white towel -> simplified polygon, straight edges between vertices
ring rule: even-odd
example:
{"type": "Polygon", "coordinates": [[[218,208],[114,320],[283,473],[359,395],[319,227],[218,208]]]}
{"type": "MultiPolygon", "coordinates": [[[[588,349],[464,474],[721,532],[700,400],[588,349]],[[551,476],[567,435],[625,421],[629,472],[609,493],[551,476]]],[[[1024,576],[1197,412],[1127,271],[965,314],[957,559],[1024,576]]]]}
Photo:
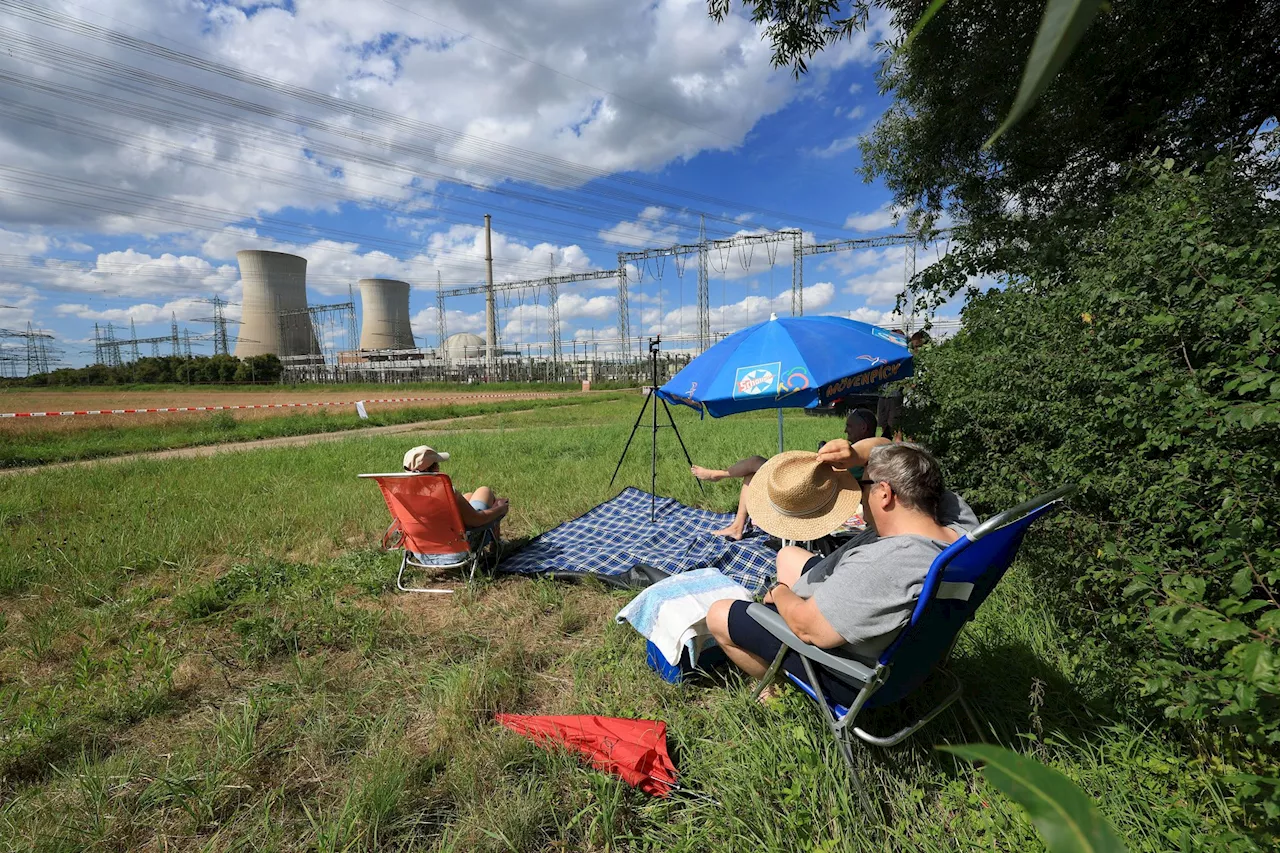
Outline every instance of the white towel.
{"type": "Polygon", "coordinates": [[[715,601],[729,599],[751,601],[753,596],[746,589],[712,567],[685,572],[665,579],[645,589],[616,615],[617,622],[628,622],[657,647],[669,664],[677,665],[683,650],[688,649],[691,664],[696,665],[698,653],[710,643],[710,634],[705,621],[710,607],[715,601]]]}

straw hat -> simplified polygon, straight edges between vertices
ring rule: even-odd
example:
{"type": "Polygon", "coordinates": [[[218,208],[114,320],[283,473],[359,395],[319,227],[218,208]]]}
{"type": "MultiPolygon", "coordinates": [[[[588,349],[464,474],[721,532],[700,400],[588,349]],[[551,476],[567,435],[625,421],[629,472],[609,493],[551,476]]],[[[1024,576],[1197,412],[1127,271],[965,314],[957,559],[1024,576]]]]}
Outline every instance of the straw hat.
{"type": "Polygon", "coordinates": [[[406,471],[416,472],[425,471],[437,462],[450,459],[450,455],[445,452],[439,452],[428,446],[416,446],[405,453],[403,461],[403,466],[406,471]]]}
{"type": "Polygon", "coordinates": [[[856,478],[846,471],[838,471],[819,461],[816,453],[805,451],[787,451],[774,456],[759,469],[746,491],[745,498],[749,516],[756,525],[767,532],[782,539],[805,540],[815,539],[829,534],[857,512],[861,499],[861,491],[856,478]]]}

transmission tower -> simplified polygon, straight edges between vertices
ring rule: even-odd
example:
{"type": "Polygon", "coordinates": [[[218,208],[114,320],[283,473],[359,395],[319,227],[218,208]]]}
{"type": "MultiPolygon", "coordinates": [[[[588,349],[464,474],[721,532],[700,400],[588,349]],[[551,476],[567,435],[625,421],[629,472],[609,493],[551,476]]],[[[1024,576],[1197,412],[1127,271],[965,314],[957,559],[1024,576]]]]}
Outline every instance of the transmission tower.
{"type": "Polygon", "coordinates": [[[176,319],[176,313],[171,313],[171,338],[172,356],[177,357],[180,355],[180,342],[178,325],[176,319]]]}
{"type": "Polygon", "coordinates": [[[116,342],[113,325],[108,322],[104,338],[104,354],[106,358],[105,363],[111,367],[118,367],[122,366],[122,359],[119,347],[116,342]]]}
{"type": "Polygon", "coordinates": [[[792,316],[803,316],[803,257],[805,253],[802,244],[804,234],[800,231],[795,231],[792,240],[793,263],[792,302],[792,316]]]}
{"type": "MultiPolygon", "coordinates": [[[[18,330],[0,329],[0,338],[7,337],[25,338],[26,371],[28,376],[49,372],[50,366],[50,348],[47,342],[54,339],[52,334],[42,331],[35,331],[29,320],[25,332],[18,330]]],[[[5,360],[13,363],[15,367],[21,357],[17,356],[5,360]]]]}
{"type": "MultiPolygon", "coordinates": [[[[558,285],[555,278],[554,251],[551,256],[548,283],[549,311],[549,332],[552,360],[555,376],[558,381],[560,373],[561,347],[561,331],[560,326],[558,285]]],[[[626,331],[620,330],[620,336],[625,342],[627,335],[626,331]]],[[[620,308],[620,316],[624,316],[626,312],[620,308]]]]}
{"type": "Polygon", "coordinates": [[[136,362],[141,358],[138,346],[139,340],[136,331],[135,323],[133,317],[130,320],[130,332],[132,361],[136,362]]]}
{"type": "Polygon", "coordinates": [[[618,324],[619,330],[619,336],[624,342],[623,347],[628,346],[625,342],[629,337],[629,310],[628,277],[627,267],[625,263],[620,263],[617,272],[618,324]]]}
{"type": "Polygon", "coordinates": [[[437,290],[436,294],[437,314],[437,329],[438,345],[442,353],[447,336],[447,332],[445,310],[445,295],[443,290],[441,274],[438,270],[437,275],[437,290]]]}
{"type": "Polygon", "coordinates": [[[700,214],[699,238],[698,242],[699,250],[698,307],[697,312],[699,351],[704,351],[710,346],[709,291],[708,250],[705,228],[705,216],[700,214]]]}

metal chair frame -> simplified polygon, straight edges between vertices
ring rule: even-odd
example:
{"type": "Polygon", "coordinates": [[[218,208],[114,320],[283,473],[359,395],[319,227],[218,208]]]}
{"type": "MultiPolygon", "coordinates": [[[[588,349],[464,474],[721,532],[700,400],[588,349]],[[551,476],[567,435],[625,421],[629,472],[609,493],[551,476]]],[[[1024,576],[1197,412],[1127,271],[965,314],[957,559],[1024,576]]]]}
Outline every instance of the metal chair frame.
{"type": "MultiPolygon", "coordinates": [[[[454,589],[405,586],[403,578],[407,569],[436,570],[466,568],[468,586],[474,585],[478,570],[483,567],[491,571],[495,568],[500,558],[500,540],[495,534],[493,529],[501,520],[495,521],[483,526],[466,530],[468,550],[459,560],[449,563],[423,563],[413,559],[410,550],[404,547],[402,539],[395,539],[392,544],[387,544],[399,530],[399,521],[394,519],[383,538],[383,550],[404,549],[396,580],[396,589],[403,592],[442,594],[452,594],[454,589]],[[485,551],[492,544],[492,565],[488,564],[485,551]],[[479,534],[475,543],[471,542],[472,534],[479,534]]],[[[396,472],[385,474],[360,474],[359,478],[375,479],[393,477],[448,476],[433,472],[396,472]]],[[[451,509],[458,514],[455,506],[451,509]]],[[[462,527],[459,513],[458,522],[462,527]]]]}
{"type": "MultiPolygon", "coordinates": [[[[789,651],[799,654],[808,683],[786,673],[816,703],[839,748],[864,811],[873,820],[880,817],[855,768],[851,735],[872,746],[885,747],[896,745],[922,728],[957,701],[980,736],[982,730],[963,695],[963,683],[945,667],[961,631],[981,604],[981,599],[958,627],[947,648],[928,674],[941,673],[951,681],[951,691],[922,715],[888,736],[876,736],[853,724],[875,694],[889,681],[896,652],[925,618],[934,601],[942,597],[967,601],[974,584],[950,583],[942,579],[949,564],[974,543],[1009,525],[1026,523],[1021,537],[1034,521],[1059,509],[1064,499],[1078,489],[1069,484],[989,518],[939,554],[930,567],[910,621],[873,667],[801,641],[778,613],[760,604],[749,605],[748,614],[783,644],[754,691],[756,698],[776,677],[789,651]],[[846,710],[826,697],[817,675],[819,667],[859,691],[852,705],[846,710]]],[[[997,571],[996,583],[1012,562],[1022,542],[1020,537],[1005,565],[989,567],[985,572],[997,571]]]]}

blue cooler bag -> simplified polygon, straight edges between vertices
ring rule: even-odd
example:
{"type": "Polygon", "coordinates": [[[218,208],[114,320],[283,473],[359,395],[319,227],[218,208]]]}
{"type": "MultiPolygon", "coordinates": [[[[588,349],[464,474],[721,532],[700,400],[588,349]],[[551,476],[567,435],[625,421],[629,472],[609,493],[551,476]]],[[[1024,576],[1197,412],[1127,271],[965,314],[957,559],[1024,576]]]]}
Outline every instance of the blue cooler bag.
{"type": "Polygon", "coordinates": [[[646,645],[646,662],[659,676],[669,683],[678,684],[697,670],[707,671],[723,664],[728,659],[722,649],[714,644],[708,646],[698,655],[698,664],[696,668],[690,663],[688,648],[683,650],[678,665],[669,664],[665,657],[651,640],[646,645]]]}

